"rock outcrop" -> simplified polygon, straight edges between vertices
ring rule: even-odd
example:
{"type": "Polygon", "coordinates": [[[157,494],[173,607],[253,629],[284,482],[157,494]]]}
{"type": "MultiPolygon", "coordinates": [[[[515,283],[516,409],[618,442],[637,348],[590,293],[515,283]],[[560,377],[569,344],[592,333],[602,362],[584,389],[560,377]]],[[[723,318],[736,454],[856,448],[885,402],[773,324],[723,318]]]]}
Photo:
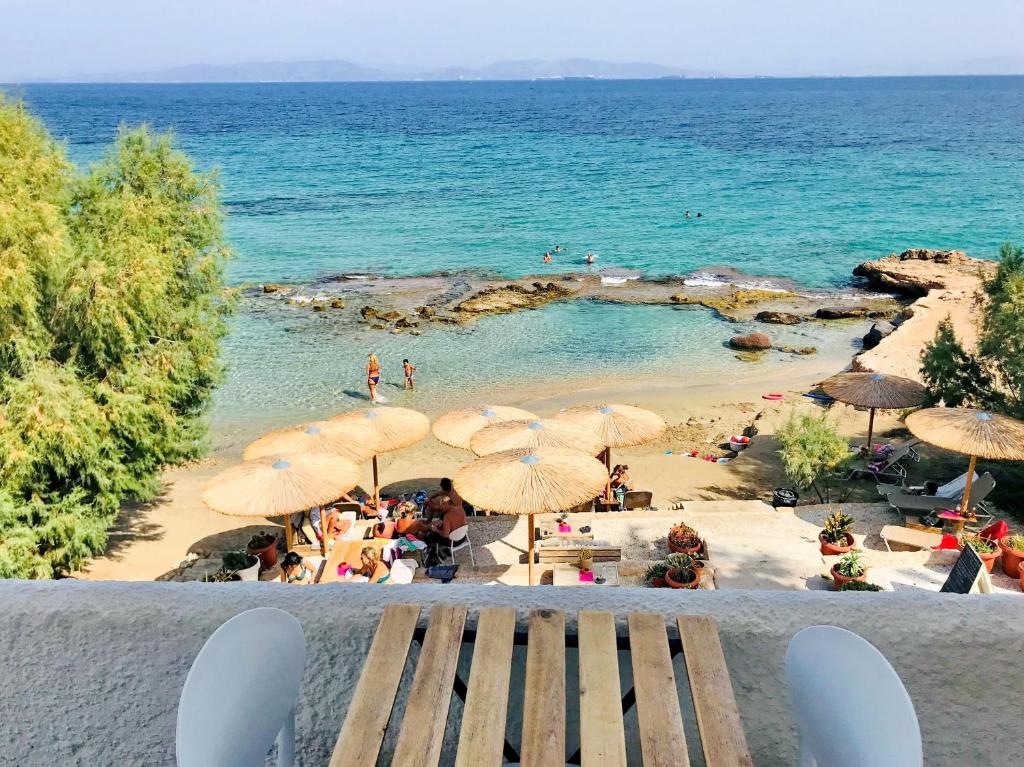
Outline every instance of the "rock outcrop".
{"type": "Polygon", "coordinates": [[[746,351],[763,351],[772,348],[771,339],[765,334],[756,332],[746,335],[733,336],[729,341],[729,346],[735,349],[746,351]]]}
{"type": "Polygon", "coordinates": [[[572,295],[574,291],[551,282],[546,283],[534,282],[531,289],[517,284],[508,284],[503,286],[484,288],[452,307],[453,312],[468,315],[480,316],[505,313],[525,309],[536,308],[553,301],[565,298],[572,295]]]}
{"type": "Polygon", "coordinates": [[[726,293],[721,293],[710,295],[697,295],[682,293],[672,295],[670,299],[673,303],[691,305],[701,305],[714,310],[730,320],[742,319],[741,312],[748,307],[795,296],[793,293],[782,291],[754,289],[736,289],[726,293]]]}
{"type": "Polygon", "coordinates": [[[792,325],[800,324],[803,320],[800,316],[792,313],[777,311],[761,311],[756,314],[754,319],[760,322],[769,324],[792,325]]]}
{"type": "Polygon", "coordinates": [[[883,339],[887,337],[896,330],[896,326],[889,322],[874,323],[866,335],[864,335],[862,341],[864,350],[869,350],[875,348],[883,339]]]}
{"type": "Polygon", "coordinates": [[[936,250],[920,248],[914,248],[878,260],[861,263],[853,271],[854,275],[866,278],[871,288],[875,290],[917,297],[925,296],[930,290],[956,287],[962,275],[981,276],[990,276],[996,267],[995,262],[971,258],[960,250],[936,250]]]}
{"type": "Polygon", "coordinates": [[[829,307],[819,308],[814,315],[819,319],[832,320],[862,318],[868,315],[870,310],[866,307],[860,306],[854,306],[850,307],[829,307]]]}

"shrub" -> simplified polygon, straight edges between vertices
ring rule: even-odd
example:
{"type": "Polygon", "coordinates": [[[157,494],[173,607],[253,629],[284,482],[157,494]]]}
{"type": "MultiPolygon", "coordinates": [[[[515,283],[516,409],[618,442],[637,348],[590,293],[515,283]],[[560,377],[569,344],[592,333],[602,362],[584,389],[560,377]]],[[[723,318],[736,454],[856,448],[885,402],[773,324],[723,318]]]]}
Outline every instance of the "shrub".
{"type": "Polygon", "coordinates": [[[840,586],[839,591],[857,591],[880,592],[886,590],[879,585],[863,581],[849,581],[840,586]]]}
{"type": "Polygon", "coordinates": [[[781,445],[780,454],[787,477],[801,489],[813,489],[823,503],[830,499],[830,488],[829,477],[850,458],[849,448],[846,439],[842,437],[827,411],[819,413],[791,411],[788,421],[779,431],[777,436],[781,445]]]}

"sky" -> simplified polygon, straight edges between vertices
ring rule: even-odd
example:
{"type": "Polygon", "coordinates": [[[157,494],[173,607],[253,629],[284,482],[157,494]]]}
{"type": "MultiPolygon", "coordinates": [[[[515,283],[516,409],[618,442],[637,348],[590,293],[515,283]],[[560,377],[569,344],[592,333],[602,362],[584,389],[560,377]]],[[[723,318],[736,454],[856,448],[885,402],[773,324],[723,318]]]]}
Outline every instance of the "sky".
{"type": "Polygon", "coordinates": [[[0,0],[0,81],[157,70],[186,65],[336,59],[384,68],[429,70],[450,66],[481,66],[501,59],[555,59],[581,57],[613,61],[640,61],[736,75],[856,75],[953,73],[1024,73],[1024,2],[1017,0],[625,0],[334,0],[0,0]]]}

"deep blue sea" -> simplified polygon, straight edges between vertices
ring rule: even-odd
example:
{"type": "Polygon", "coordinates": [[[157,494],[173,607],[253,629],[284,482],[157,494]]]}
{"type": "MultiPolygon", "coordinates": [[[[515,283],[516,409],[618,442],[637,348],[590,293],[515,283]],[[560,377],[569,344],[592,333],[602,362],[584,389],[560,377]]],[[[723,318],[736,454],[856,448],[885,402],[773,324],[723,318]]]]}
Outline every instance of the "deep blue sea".
{"type": "MultiPolygon", "coordinates": [[[[201,169],[220,169],[229,236],[238,253],[229,273],[233,283],[304,281],[339,273],[423,274],[443,270],[480,269],[511,276],[542,271],[541,253],[559,243],[568,251],[550,269],[578,269],[584,251],[597,252],[600,266],[636,269],[650,276],[687,274],[707,265],[728,265],[748,273],[790,277],[809,287],[842,287],[857,262],[914,246],[962,248],[974,256],[993,257],[1005,240],[1024,241],[1024,77],[934,78],[217,85],[38,85],[15,87],[79,163],[97,158],[123,122],[171,130],[201,169]]],[[[336,364],[287,387],[262,375],[262,359],[307,365],[324,347],[295,349],[294,332],[263,317],[241,316],[227,349],[233,372],[220,398],[224,408],[319,412],[349,405],[344,391],[358,385],[367,343],[399,356],[411,347],[428,368],[466,357],[465,386],[486,388],[511,366],[527,375],[554,366],[593,375],[605,374],[609,352],[641,373],[707,367],[706,343],[728,333],[709,313],[645,308],[558,305],[525,317],[495,318],[469,332],[433,333],[414,339],[340,338],[315,330],[336,364]],[[513,365],[489,348],[495,342],[517,349],[513,365]],[[539,336],[546,349],[533,368],[528,360],[539,336]]]]}

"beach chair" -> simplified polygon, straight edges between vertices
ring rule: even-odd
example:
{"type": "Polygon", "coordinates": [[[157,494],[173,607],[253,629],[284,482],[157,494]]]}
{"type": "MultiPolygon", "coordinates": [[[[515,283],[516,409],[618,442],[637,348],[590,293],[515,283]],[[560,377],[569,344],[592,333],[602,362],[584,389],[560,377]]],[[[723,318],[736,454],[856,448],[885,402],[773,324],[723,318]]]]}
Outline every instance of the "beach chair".
{"type": "Polygon", "coordinates": [[[623,510],[647,509],[651,508],[653,496],[653,493],[649,491],[637,491],[636,490],[626,492],[623,498],[622,506],[623,510]]]}
{"type": "Polygon", "coordinates": [[[906,477],[907,473],[901,462],[905,460],[919,460],[920,456],[913,447],[917,442],[911,441],[895,449],[885,459],[868,459],[858,458],[853,460],[849,466],[849,473],[843,481],[850,481],[863,475],[870,475],[876,478],[891,477],[902,483],[906,477]]]}
{"type": "Polygon", "coordinates": [[[933,532],[926,532],[922,530],[890,525],[885,525],[881,530],[879,534],[888,551],[893,551],[889,543],[895,543],[918,549],[933,548],[939,545],[942,540],[942,531],[937,529],[933,532]]]}
{"type": "MultiPolygon", "coordinates": [[[[897,490],[887,493],[886,498],[891,508],[903,511],[930,511],[948,508],[956,508],[960,506],[963,491],[961,487],[960,496],[922,495],[916,495],[897,490]]],[[[992,515],[984,504],[984,499],[991,493],[995,486],[995,481],[990,473],[986,473],[972,483],[968,505],[968,509],[974,508],[976,515],[991,519],[992,515]],[[979,510],[983,513],[978,514],[979,510]]]]}

